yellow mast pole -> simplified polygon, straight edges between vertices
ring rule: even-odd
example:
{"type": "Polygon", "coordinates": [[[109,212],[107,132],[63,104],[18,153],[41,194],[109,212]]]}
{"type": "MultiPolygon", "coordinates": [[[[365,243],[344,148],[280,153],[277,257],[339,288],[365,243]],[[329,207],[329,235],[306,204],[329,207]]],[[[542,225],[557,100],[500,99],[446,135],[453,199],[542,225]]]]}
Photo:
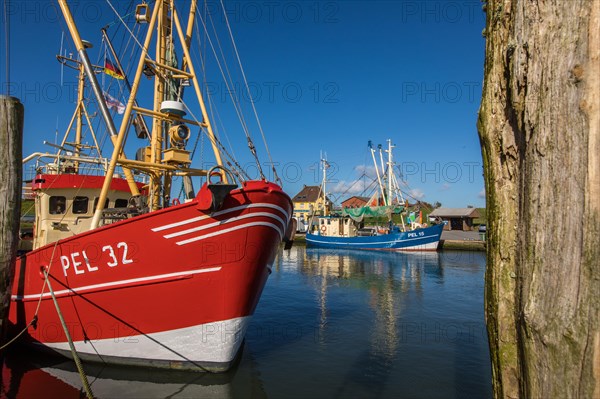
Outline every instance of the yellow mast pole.
{"type": "MultiPolygon", "coordinates": [[[[197,0],[192,0],[190,6],[187,23],[186,34],[185,46],[189,47],[191,42],[195,20],[195,16],[197,8],[197,0]]],[[[191,176],[183,176],[182,181],[183,186],[186,199],[187,198],[191,198],[195,195],[195,191],[193,187],[191,176]]],[[[181,70],[185,71],[187,69],[188,61],[184,56],[182,60],[181,70]]],[[[180,88],[180,93],[183,94],[182,88],[180,88]]]]}
{"type": "MultiPolygon", "coordinates": [[[[68,135],[76,119],[78,111],[78,107],[77,107],[74,112],[71,119],[65,132],[66,132],[60,144],[60,147],[64,147],[67,141],[68,135]]],[[[61,148],[59,151],[59,155],[62,150],[61,148]]]]}
{"type": "MultiPolygon", "coordinates": [[[[212,126],[208,117],[207,110],[202,95],[194,68],[184,34],[183,33],[176,9],[173,7],[173,17],[180,41],[181,41],[185,57],[188,61],[188,65],[190,72],[193,76],[193,82],[200,106],[203,118],[203,122],[205,123],[207,131],[215,156],[217,164],[223,165],[220,151],[217,145],[216,138],[213,131],[212,126]]],[[[227,184],[227,176],[223,172],[222,179],[227,184]]]]}
{"type": "MultiPolygon", "coordinates": [[[[196,10],[197,8],[197,2],[198,1],[194,0],[191,3],[190,12],[188,18],[187,27],[186,31],[185,46],[189,47],[190,45],[192,36],[196,10]]],[[[186,70],[185,69],[185,63],[182,69],[186,70]]]]}
{"type": "Polygon", "coordinates": [[[89,117],[89,114],[86,107],[84,103],[82,103],[81,106],[83,109],[84,114],[93,139],[98,155],[99,158],[102,158],[102,155],[101,150],[99,145],[89,117]]]}
{"type": "MultiPolygon", "coordinates": [[[[161,3],[161,7],[157,19],[156,61],[164,65],[166,48],[165,47],[165,34],[164,30],[167,29],[167,16],[164,10],[168,0],[160,0],[156,3],[161,3]]],[[[163,142],[163,126],[164,122],[158,118],[154,118],[153,123],[151,139],[151,144],[150,163],[160,163],[162,158],[163,142]]],[[[151,211],[156,210],[160,208],[160,192],[162,172],[150,173],[149,196],[149,206],[151,211]]],[[[164,99],[164,82],[162,77],[158,74],[156,74],[154,85],[154,111],[160,111],[161,104],[164,99]]]]}
{"type": "MultiPolygon", "coordinates": [[[[69,8],[65,0],[58,0],[62,12],[79,55],[84,68],[90,81],[94,93],[97,98],[99,108],[106,123],[111,136],[111,140],[115,146],[115,148],[119,147],[119,152],[117,152],[117,157],[121,152],[121,145],[117,146],[116,141],[115,126],[110,115],[94,73],[93,67],[87,55],[85,48],[75,24],[69,8]]],[[[139,191],[132,174],[130,170],[124,169],[124,173],[130,190],[133,195],[139,195],[139,191]]],[[[113,168],[110,179],[112,179],[113,168]]]]}
{"type": "MultiPolygon", "coordinates": [[[[148,30],[138,65],[129,99],[124,114],[122,123],[116,139],[111,159],[103,185],[99,200],[92,220],[90,229],[95,229],[99,223],[102,209],[108,193],[119,156],[122,150],[123,143],[134,104],[134,100],[137,93],[144,64],[148,49],[153,33],[152,27],[156,21],[158,12],[162,5],[162,2],[157,2],[150,21],[148,30]]],[[[81,40],[77,34],[70,11],[64,0],[58,0],[72,35],[74,31],[75,33],[81,46],[81,40]]]]}
{"type": "MultiPolygon", "coordinates": [[[[80,148],[82,136],[82,116],[83,111],[82,106],[84,95],[85,73],[83,64],[79,64],[79,69],[78,93],[77,108],[77,120],[75,140],[75,157],[79,158],[80,154],[80,148]]],[[[79,162],[75,162],[74,165],[76,173],[80,172],[79,171],[79,162]]]]}

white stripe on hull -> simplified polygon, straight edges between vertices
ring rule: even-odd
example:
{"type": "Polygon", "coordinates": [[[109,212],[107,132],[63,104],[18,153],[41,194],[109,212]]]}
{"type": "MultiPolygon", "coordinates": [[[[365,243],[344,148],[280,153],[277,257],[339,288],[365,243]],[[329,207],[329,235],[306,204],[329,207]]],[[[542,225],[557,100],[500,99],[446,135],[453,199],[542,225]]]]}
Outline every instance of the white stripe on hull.
{"type": "Polygon", "coordinates": [[[275,225],[271,223],[258,221],[260,222],[249,223],[221,230],[203,235],[198,236],[188,239],[176,242],[177,245],[184,245],[193,242],[216,236],[228,233],[234,231],[248,228],[254,226],[264,226],[269,227],[273,229],[279,233],[280,239],[283,239],[284,233],[275,225]]]}
{"type": "Polygon", "coordinates": [[[154,228],[150,229],[154,232],[157,232],[192,223],[210,218],[214,218],[221,215],[240,210],[255,208],[268,208],[277,210],[284,215],[286,220],[289,220],[289,216],[287,212],[281,207],[277,205],[266,203],[257,203],[255,204],[243,205],[215,212],[209,215],[204,215],[172,223],[154,228]]]}
{"type": "Polygon", "coordinates": [[[221,226],[241,220],[255,217],[260,216],[266,217],[277,220],[281,225],[283,230],[285,230],[287,226],[287,223],[283,221],[280,217],[271,213],[263,212],[254,212],[242,216],[234,217],[221,221],[219,221],[195,227],[180,231],[165,235],[163,237],[168,239],[192,233],[219,226],[221,226]]]}
{"type": "MultiPolygon", "coordinates": [[[[123,359],[123,363],[132,358],[153,361],[211,363],[228,363],[234,359],[244,338],[251,316],[246,316],[227,320],[201,324],[196,326],[144,335],[139,335],[87,341],[75,341],[74,345],[79,354],[91,356],[109,356],[123,359]]],[[[49,348],[65,351],[70,351],[68,342],[60,343],[43,343],[49,348]]]]}
{"type": "MultiPolygon", "coordinates": [[[[394,251],[428,250],[437,250],[439,241],[432,242],[425,244],[418,244],[401,247],[395,247],[373,246],[378,245],[395,243],[395,241],[362,242],[336,242],[320,240],[317,238],[309,237],[306,241],[310,243],[321,244],[332,247],[337,246],[338,248],[357,249],[375,250],[394,251]]],[[[430,237],[419,237],[415,238],[400,240],[403,242],[415,240],[422,240],[430,237]]]]}
{"type": "Polygon", "coordinates": [[[257,203],[235,207],[213,213],[212,215],[204,215],[157,227],[150,230],[156,232],[172,229],[182,226],[187,225],[220,215],[236,211],[255,208],[264,208],[275,209],[283,214],[283,219],[279,216],[271,212],[266,212],[254,211],[244,215],[236,216],[230,218],[202,224],[176,231],[163,235],[164,239],[172,239],[213,228],[219,228],[219,230],[214,232],[199,235],[175,242],[179,246],[235,231],[255,226],[263,226],[271,228],[277,231],[281,239],[283,239],[288,223],[290,219],[288,213],[281,207],[273,204],[263,203],[257,203]],[[280,226],[268,222],[256,221],[242,224],[232,227],[224,228],[225,225],[247,219],[252,220],[259,217],[264,217],[272,219],[278,222],[280,226]]]}
{"type": "MultiPolygon", "coordinates": [[[[132,279],[122,280],[79,287],[75,287],[63,290],[55,291],[54,294],[58,297],[69,294],[81,294],[90,291],[109,288],[114,289],[133,284],[140,283],[140,285],[161,280],[176,279],[197,274],[214,272],[222,270],[220,266],[218,267],[205,268],[181,272],[150,276],[132,279]]],[[[30,294],[26,295],[12,295],[11,298],[13,301],[20,300],[29,300],[40,299],[40,294],[30,294]]],[[[51,293],[49,292],[41,294],[42,298],[47,298],[51,297],[51,293]]]]}
{"type": "Polygon", "coordinates": [[[438,247],[439,241],[435,241],[427,244],[416,245],[402,248],[397,249],[400,250],[413,250],[417,249],[422,250],[436,250],[438,247]]]}

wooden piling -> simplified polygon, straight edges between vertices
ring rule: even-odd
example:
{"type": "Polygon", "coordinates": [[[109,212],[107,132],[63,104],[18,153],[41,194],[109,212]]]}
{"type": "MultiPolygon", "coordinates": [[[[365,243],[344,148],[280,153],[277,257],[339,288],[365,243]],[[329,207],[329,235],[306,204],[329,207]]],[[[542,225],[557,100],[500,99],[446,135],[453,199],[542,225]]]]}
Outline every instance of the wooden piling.
{"type": "Polygon", "coordinates": [[[19,99],[8,96],[0,96],[0,301],[0,329],[1,337],[0,342],[4,343],[7,324],[6,320],[10,303],[12,281],[14,272],[14,266],[19,237],[22,179],[22,143],[24,108],[19,99]]]}

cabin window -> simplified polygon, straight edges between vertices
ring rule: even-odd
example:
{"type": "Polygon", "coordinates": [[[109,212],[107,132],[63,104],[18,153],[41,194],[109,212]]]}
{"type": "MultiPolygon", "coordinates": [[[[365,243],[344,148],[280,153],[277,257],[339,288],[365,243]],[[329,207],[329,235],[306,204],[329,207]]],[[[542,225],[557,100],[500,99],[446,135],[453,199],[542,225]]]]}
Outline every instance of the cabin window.
{"type": "MultiPolygon", "coordinates": [[[[99,197],[95,198],[94,203],[94,210],[96,209],[98,204],[99,198],[97,198],[99,197]]],[[[104,209],[108,208],[109,203],[109,199],[107,198],[105,201],[104,207],[103,207],[104,209]]]]}
{"type": "Polygon", "coordinates": [[[52,214],[63,214],[65,213],[66,205],[66,198],[63,196],[51,196],[49,199],[49,213],[52,214]]]}
{"type": "Polygon", "coordinates": [[[128,200],[126,199],[116,199],[115,202],[115,208],[126,208],[128,205],[128,200]]]}
{"type": "Polygon", "coordinates": [[[88,204],[89,200],[88,197],[81,196],[77,196],[73,198],[72,213],[75,214],[84,214],[88,213],[88,204]]]}

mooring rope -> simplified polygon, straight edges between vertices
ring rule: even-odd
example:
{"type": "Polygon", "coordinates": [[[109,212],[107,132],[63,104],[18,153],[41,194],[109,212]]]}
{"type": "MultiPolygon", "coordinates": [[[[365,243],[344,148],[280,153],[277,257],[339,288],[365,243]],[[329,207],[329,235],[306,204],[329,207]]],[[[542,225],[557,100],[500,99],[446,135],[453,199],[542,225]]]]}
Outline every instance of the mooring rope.
{"type": "Polygon", "coordinates": [[[54,303],[65,334],[69,344],[71,352],[79,373],[86,395],[89,399],[93,399],[93,395],[86,375],[84,371],[80,360],[71,337],[59,306],[50,282],[48,271],[44,269],[45,280],[54,303]]]}

